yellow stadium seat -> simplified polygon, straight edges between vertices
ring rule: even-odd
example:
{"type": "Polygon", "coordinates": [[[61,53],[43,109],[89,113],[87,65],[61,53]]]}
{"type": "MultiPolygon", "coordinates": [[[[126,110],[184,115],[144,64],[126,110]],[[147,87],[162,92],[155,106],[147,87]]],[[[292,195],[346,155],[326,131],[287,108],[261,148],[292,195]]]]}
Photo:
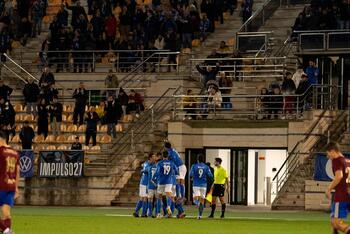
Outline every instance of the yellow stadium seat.
{"type": "Polygon", "coordinates": [[[56,142],[58,143],[62,143],[66,142],[66,136],[64,135],[59,135],[58,137],[57,135],[56,142]]]}
{"type": "Polygon", "coordinates": [[[14,106],[14,110],[17,112],[19,112],[23,111],[23,106],[21,104],[17,104],[14,106]]]}
{"type": "Polygon", "coordinates": [[[65,132],[67,127],[66,125],[62,123],[60,127],[61,132],[65,132]]]}
{"type": "Polygon", "coordinates": [[[67,145],[60,145],[60,146],[56,148],[59,150],[67,150],[68,149],[67,145]]]}
{"type": "Polygon", "coordinates": [[[104,135],[100,138],[100,142],[103,143],[111,143],[112,139],[112,137],[108,135],[104,135]]]}
{"type": "Polygon", "coordinates": [[[35,117],[32,115],[31,114],[24,116],[24,119],[22,120],[31,122],[35,121],[35,117]]]}
{"type": "Polygon", "coordinates": [[[74,135],[69,135],[68,140],[67,138],[67,142],[72,143],[75,141],[75,137],[77,136],[74,135]]]}
{"type": "Polygon", "coordinates": [[[43,135],[38,135],[34,137],[34,142],[39,143],[44,142],[44,140],[45,140],[43,135]]]}
{"type": "Polygon", "coordinates": [[[56,150],[56,146],[54,145],[50,145],[45,148],[48,150],[56,150]]]}
{"type": "Polygon", "coordinates": [[[73,115],[68,115],[67,120],[65,121],[69,122],[73,122],[73,115]]]}
{"type": "Polygon", "coordinates": [[[236,42],[235,43],[235,38],[232,38],[228,39],[228,40],[226,44],[227,46],[231,47],[235,46],[236,42]]]}
{"type": "Polygon", "coordinates": [[[81,143],[85,143],[85,135],[81,135],[80,137],[79,135],[79,142],[81,143]]]}
{"type": "Polygon", "coordinates": [[[45,142],[55,142],[56,140],[56,136],[52,135],[48,135],[46,139],[45,138],[45,142]]]}
{"type": "Polygon", "coordinates": [[[193,41],[192,39],[192,46],[194,47],[198,47],[201,43],[202,42],[198,39],[194,39],[193,41]]]}
{"type": "Polygon", "coordinates": [[[67,132],[76,132],[77,130],[77,126],[75,125],[70,125],[68,126],[67,127],[67,132]]]}
{"type": "Polygon", "coordinates": [[[89,146],[83,145],[82,148],[84,150],[89,150],[90,149],[89,146]]]}
{"type": "Polygon", "coordinates": [[[19,135],[16,135],[11,139],[10,140],[11,143],[16,143],[20,142],[20,140],[19,135]]]}
{"type": "Polygon", "coordinates": [[[92,147],[91,146],[90,151],[95,151],[96,152],[97,151],[101,151],[101,147],[98,145],[92,147]]]}
{"type": "Polygon", "coordinates": [[[35,151],[41,151],[45,150],[45,146],[43,145],[37,145],[34,147],[35,151]]]}
{"type": "Polygon", "coordinates": [[[17,49],[21,47],[22,46],[20,42],[18,41],[13,41],[11,44],[12,49],[17,49]]]}
{"type": "Polygon", "coordinates": [[[79,126],[77,131],[80,132],[85,132],[86,130],[86,125],[82,125],[80,126],[79,126]]]}
{"type": "Polygon", "coordinates": [[[118,132],[122,132],[123,130],[123,125],[121,124],[117,124],[116,127],[116,131],[118,132]]]}
{"type": "Polygon", "coordinates": [[[22,127],[22,126],[23,125],[20,124],[16,125],[16,132],[17,132],[21,131],[22,127]]]}
{"type": "Polygon", "coordinates": [[[107,132],[107,125],[102,125],[100,126],[99,127],[98,132],[107,132]]]}

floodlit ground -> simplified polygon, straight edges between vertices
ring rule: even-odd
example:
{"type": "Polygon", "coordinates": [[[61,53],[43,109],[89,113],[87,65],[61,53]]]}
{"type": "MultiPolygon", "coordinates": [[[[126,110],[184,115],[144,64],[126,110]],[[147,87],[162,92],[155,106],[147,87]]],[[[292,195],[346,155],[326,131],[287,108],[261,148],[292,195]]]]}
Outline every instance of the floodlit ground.
{"type": "MultiPolygon", "coordinates": [[[[330,233],[329,222],[329,214],[313,212],[273,212],[264,210],[252,211],[235,210],[231,208],[224,220],[218,219],[207,219],[199,220],[195,219],[196,211],[191,207],[187,213],[189,217],[185,219],[179,220],[174,218],[170,219],[134,218],[130,216],[132,209],[114,208],[75,208],[29,207],[15,207],[13,210],[13,228],[16,234],[61,234],[86,233],[114,234],[118,233],[153,234],[159,233],[164,234],[235,234],[324,234],[330,233]]],[[[205,218],[208,214],[208,208],[205,213],[205,218]]]]}

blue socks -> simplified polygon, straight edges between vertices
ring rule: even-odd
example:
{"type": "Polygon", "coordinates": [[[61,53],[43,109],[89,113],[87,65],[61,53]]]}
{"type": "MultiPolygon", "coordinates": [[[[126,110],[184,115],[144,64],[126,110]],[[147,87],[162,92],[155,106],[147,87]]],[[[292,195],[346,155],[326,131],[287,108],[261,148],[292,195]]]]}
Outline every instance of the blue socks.
{"type": "Polygon", "coordinates": [[[147,215],[148,203],[147,201],[143,201],[142,206],[142,216],[143,216],[147,215]]]}
{"type": "Polygon", "coordinates": [[[183,210],[182,204],[178,203],[177,202],[175,206],[178,211],[178,215],[182,214],[183,212],[184,214],[184,208],[183,210]]]}
{"type": "Polygon", "coordinates": [[[156,209],[156,214],[160,214],[161,207],[162,203],[162,199],[158,198],[157,200],[156,209]]]}
{"type": "Polygon", "coordinates": [[[201,217],[203,213],[204,208],[204,204],[200,203],[199,206],[199,216],[201,217]]]}
{"type": "Polygon", "coordinates": [[[172,200],[171,204],[170,208],[171,207],[172,214],[173,212],[174,214],[175,204],[172,200]]]}
{"type": "Polygon", "coordinates": [[[153,206],[152,201],[148,201],[148,215],[150,218],[153,214],[153,206]]]}
{"type": "Polygon", "coordinates": [[[198,207],[200,203],[200,201],[198,200],[194,200],[194,204],[198,207]]]}
{"type": "Polygon", "coordinates": [[[143,204],[142,200],[139,200],[136,205],[135,213],[137,213],[138,214],[140,209],[141,209],[143,204]]]}
{"type": "Polygon", "coordinates": [[[180,184],[176,184],[176,197],[178,197],[178,198],[182,197],[181,194],[181,185],[180,184]]]}
{"type": "Polygon", "coordinates": [[[181,185],[180,183],[180,193],[182,198],[185,198],[185,185],[181,185]]]}

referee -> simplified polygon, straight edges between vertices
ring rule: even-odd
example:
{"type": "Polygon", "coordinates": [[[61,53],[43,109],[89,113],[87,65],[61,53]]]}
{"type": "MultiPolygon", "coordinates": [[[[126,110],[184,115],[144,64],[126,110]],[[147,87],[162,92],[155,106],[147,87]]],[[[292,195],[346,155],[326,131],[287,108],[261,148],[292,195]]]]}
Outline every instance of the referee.
{"type": "Polygon", "coordinates": [[[212,200],[211,213],[209,217],[207,218],[214,218],[214,215],[216,207],[216,203],[217,197],[219,197],[222,208],[221,218],[224,218],[226,206],[224,198],[225,191],[226,189],[228,193],[229,191],[229,181],[227,171],[221,166],[222,160],[221,158],[215,158],[215,167],[216,167],[214,171],[214,183],[212,187],[212,200]]]}

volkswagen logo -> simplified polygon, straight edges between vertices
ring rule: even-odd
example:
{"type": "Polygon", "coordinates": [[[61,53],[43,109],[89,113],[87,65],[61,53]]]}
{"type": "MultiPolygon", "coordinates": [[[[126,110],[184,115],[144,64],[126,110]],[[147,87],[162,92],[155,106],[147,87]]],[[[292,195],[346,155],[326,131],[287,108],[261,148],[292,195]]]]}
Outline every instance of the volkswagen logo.
{"type": "Polygon", "coordinates": [[[32,168],[32,162],[31,158],[30,158],[27,156],[22,156],[20,159],[20,167],[22,172],[25,173],[29,172],[32,168]]]}

